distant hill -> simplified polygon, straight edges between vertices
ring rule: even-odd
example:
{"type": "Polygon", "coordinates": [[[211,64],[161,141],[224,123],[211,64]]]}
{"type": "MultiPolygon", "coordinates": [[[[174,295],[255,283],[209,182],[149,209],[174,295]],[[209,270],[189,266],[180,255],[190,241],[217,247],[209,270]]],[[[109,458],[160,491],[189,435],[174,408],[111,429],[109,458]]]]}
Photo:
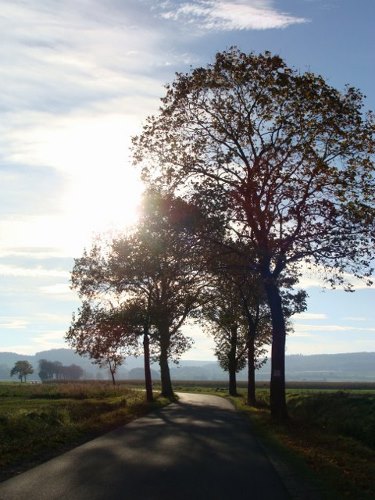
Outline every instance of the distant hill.
{"type": "Polygon", "coordinates": [[[294,355],[286,356],[286,368],[287,378],[294,381],[301,380],[354,381],[375,381],[375,352],[363,352],[361,353],[350,353],[323,355],[311,355],[307,356],[299,355],[294,355]]]}
{"type": "MultiPolygon", "coordinates": [[[[286,378],[290,381],[346,381],[375,382],[375,352],[311,355],[286,355],[286,378]]],[[[15,362],[19,360],[27,360],[34,366],[35,374],[29,378],[38,380],[38,361],[43,358],[52,361],[59,361],[64,365],[78,364],[85,370],[85,378],[101,379],[108,378],[107,370],[92,364],[88,358],[81,357],[69,349],[53,349],[39,352],[33,356],[7,352],[0,352],[0,379],[5,380],[10,379],[9,373],[15,362]]],[[[204,361],[184,360],[177,365],[170,363],[171,377],[176,380],[227,380],[227,375],[215,361],[204,361]]],[[[143,357],[129,357],[118,372],[118,379],[131,379],[141,374],[143,366],[143,357]]],[[[256,376],[257,380],[268,380],[270,376],[270,360],[258,371],[256,376]]],[[[246,369],[238,374],[238,380],[246,380],[246,369]]],[[[159,372],[158,364],[153,364],[154,376],[159,372]]]]}

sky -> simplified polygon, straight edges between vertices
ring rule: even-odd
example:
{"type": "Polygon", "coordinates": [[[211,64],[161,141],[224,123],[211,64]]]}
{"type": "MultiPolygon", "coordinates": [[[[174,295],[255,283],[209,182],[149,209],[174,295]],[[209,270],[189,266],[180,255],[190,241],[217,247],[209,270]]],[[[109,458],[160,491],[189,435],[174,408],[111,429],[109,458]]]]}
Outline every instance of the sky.
{"type": "MultiPolygon", "coordinates": [[[[0,338],[0,351],[29,354],[53,348],[68,347],[64,340],[72,315],[80,303],[69,284],[74,258],[81,256],[84,248],[89,248],[94,237],[104,232],[111,234],[135,222],[142,187],[137,169],[132,166],[129,148],[132,136],[140,132],[147,116],[156,113],[167,83],[173,81],[175,73],[212,62],[215,54],[236,44],[242,51],[259,53],[268,50],[281,56],[290,67],[323,75],[329,84],[341,90],[348,84],[358,87],[366,96],[365,109],[375,109],[375,77],[373,21],[375,17],[375,2],[371,0],[105,0],[0,0],[0,338]]],[[[375,351],[375,290],[356,282],[355,293],[323,289],[318,276],[305,276],[301,284],[309,293],[308,310],[294,319],[294,333],[287,339],[287,354],[306,354],[375,351]]],[[[183,356],[187,359],[214,360],[212,341],[196,327],[188,327],[195,340],[195,347],[183,356]]]]}

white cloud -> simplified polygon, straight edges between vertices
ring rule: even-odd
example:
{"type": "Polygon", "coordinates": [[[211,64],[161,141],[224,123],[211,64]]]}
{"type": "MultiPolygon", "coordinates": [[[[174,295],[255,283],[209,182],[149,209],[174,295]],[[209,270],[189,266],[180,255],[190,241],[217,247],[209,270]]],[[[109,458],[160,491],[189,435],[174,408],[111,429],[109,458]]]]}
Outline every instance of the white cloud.
{"type": "MultiPolygon", "coordinates": [[[[331,291],[332,289],[325,279],[338,277],[334,267],[330,270],[319,265],[309,268],[304,262],[300,262],[299,269],[302,275],[297,287],[304,289],[315,288],[325,288],[331,291]]],[[[375,289],[375,278],[374,276],[372,285],[367,285],[365,280],[357,277],[347,272],[342,275],[345,283],[350,283],[352,286],[352,290],[375,289]]],[[[345,285],[337,285],[333,290],[345,290],[345,285]]]]}
{"type": "Polygon", "coordinates": [[[222,30],[226,31],[237,30],[259,30],[279,28],[284,28],[294,24],[298,24],[307,22],[307,20],[281,12],[274,8],[272,0],[239,0],[230,2],[222,0],[197,0],[192,2],[187,2],[178,7],[172,6],[171,1],[165,4],[165,11],[161,14],[165,19],[182,20],[186,23],[193,23],[207,30],[222,30]]]}
{"type": "Polygon", "coordinates": [[[34,317],[38,320],[42,320],[43,322],[56,323],[66,323],[70,322],[71,318],[71,314],[66,315],[50,313],[46,312],[39,312],[34,315],[34,317]]]}
{"type": "MultiPolygon", "coordinates": [[[[67,283],[55,283],[57,284],[43,286],[39,287],[39,291],[43,294],[60,300],[69,301],[78,300],[77,294],[70,289],[70,285],[67,283]]],[[[49,320],[47,315],[45,319],[49,320]]]]}
{"type": "Polygon", "coordinates": [[[356,316],[346,316],[348,317],[344,317],[343,320],[354,321],[367,321],[367,319],[366,317],[356,316]]]}
{"type": "MultiPolygon", "coordinates": [[[[17,217],[12,216],[0,221],[3,247],[51,246],[62,248],[64,255],[77,256],[92,238],[93,233],[102,231],[106,227],[117,227],[134,222],[136,218],[136,206],[141,190],[138,174],[129,164],[129,149],[130,137],[139,131],[142,120],[157,107],[162,90],[162,78],[156,68],[163,68],[169,55],[156,50],[164,35],[156,29],[151,29],[141,24],[144,17],[133,18],[130,11],[137,7],[134,1],[125,8],[116,7],[116,2],[105,4],[92,0],[82,4],[66,0],[59,6],[46,0],[38,2],[3,1],[0,19],[0,32],[5,43],[0,46],[2,92],[0,96],[0,106],[5,112],[0,127],[2,142],[0,161],[10,170],[12,166],[23,165],[48,169],[42,179],[43,185],[48,185],[48,170],[60,179],[60,188],[51,199],[47,216],[36,217],[38,203],[46,211],[46,197],[37,196],[28,205],[18,189],[13,198],[18,197],[17,217]]],[[[23,176],[32,176],[31,169],[25,168],[23,176]]]]}
{"type": "Polygon", "coordinates": [[[24,320],[17,319],[13,319],[7,320],[6,318],[2,318],[6,320],[4,322],[0,322],[0,328],[9,329],[24,329],[28,326],[29,322],[24,320]]]}
{"type": "Polygon", "coordinates": [[[54,295],[63,295],[67,294],[71,295],[72,292],[71,292],[69,284],[65,283],[59,283],[51,285],[39,287],[42,292],[42,293],[54,295]]]}
{"type": "Polygon", "coordinates": [[[326,317],[328,316],[324,313],[316,313],[302,312],[302,313],[294,315],[293,318],[295,320],[320,320],[328,318],[326,317]]]}
{"type": "Polygon", "coordinates": [[[345,325],[329,324],[322,325],[300,324],[298,323],[294,325],[297,333],[313,331],[330,332],[341,332],[345,331],[352,332],[375,332],[375,327],[354,327],[349,325],[345,325]]]}
{"type": "Polygon", "coordinates": [[[37,352],[45,350],[61,348],[68,348],[67,344],[65,343],[63,339],[65,333],[63,330],[57,331],[50,331],[44,334],[40,334],[29,339],[27,343],[10,344],[6,346],[3,346],[2,350],[9,352],[16,352],[20,354],[29,355],[33,355],[37,352]]]}
{"type": "Polygon", "coordinates": [[[53,269],[46,269],[40,266],[33,268],[22,267],[2,264],[0,264],[0,276],[25,277],[37,278],[46,277],[64,277],[68,278],[70,274],[66,271],[53,269]]]}
{"type": "MultiPolygon", "coordinates": [[[[32,342],[37,346],[38,351],[61,348],[68,348],[68,346],[63,339],[66,331],[62,330],[58,330],[54,331],[50,331],[47,333],[42,333],[32,338],[32,342]]],[[[34,350],[35,353],[35,347],[34,350]]]]}
{"type": "Polygon", "coordinates": [[[37,246],[39,247],[25,247],[21,248],[4,246],[3,248],[0,248],[0,258],[9,257],[13,258],[16,257],[32,258],[38,260],[42,260],[50,258],[59,258],[64,257],[64,253],[61,250],[61,248],[48,248],[37,246]]]}

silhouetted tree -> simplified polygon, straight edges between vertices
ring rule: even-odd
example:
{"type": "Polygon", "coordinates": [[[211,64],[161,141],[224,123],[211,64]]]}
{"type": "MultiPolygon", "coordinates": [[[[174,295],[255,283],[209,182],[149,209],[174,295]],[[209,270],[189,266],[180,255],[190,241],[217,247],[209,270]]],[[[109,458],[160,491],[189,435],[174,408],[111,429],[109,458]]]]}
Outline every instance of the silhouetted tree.
{"type": "Polygon", "coordinates": [[[73,364],[69,366],[64,366],[61,362],[57,361],[52,362],[44,359],[40,359],[38,363],[39,365],[39,370],[38,375],[42,381],[53,380],[59,380],[63,379],[70,380],[78,380],[83,376],[84,372],[80,366],[73,364]]]}
{"type": "Polygon", "coordinates": [[[10,372],[11,378],[15,375],[17,375],[21,382],[26,382],[27,375],[32,374],[34,371],[32,366],[30,362],[26,361],[17,361],[14,366],[11,370],[10,372]]]}
{"type": "Polygon", "coordinates": [[[81,366],[74,364],[72,364],[68,366],[63,366],[62,369],[63,376],[65,380],[78,380],[83,377],[84,371],[81,366]]]}
{"type": "Polygon", "coordinates": [[[88,355],[96,365],[108,368],[114,385],[115,385],[115,374],[118,368],[124,361],[127,355],[134,354],[137,347],[137,338],[135,334],[123,320],[123,315],[121,311],[111,308],[107,309],[99,305],[84,301],[77,315],[73,314],[72,323],[66,335],[66,339],[79,355],[88,355]]]}
{"type": "Polygon", "coordinates": [[[229,222],[227,229],[232,236],[247,240],[252,251],[248,266],[262,281],[270,309],[272,322],[271,415],[282,419],[287,416],[285,396],[285,351],[286,327],[282,301],[281,282],[290,272],[294,276],[303,266],[317,268],[329,284],[351,284],[352,277],[370,277],[374,243],[374,123],[373,114],[363,115],[363,96],[356,88],[348,87],[342,93],[328,85],[322,77],[289,69],[282,59],[267,52],[259,55],[245,54],[233,48],[217,55],[214,63],[177,76],[164,97],[159,115],[149,118],[142,134],[134,140],[135,162],[143,162],[143,177],[154,185],[166,185],[214,212],[222,211],[229,222]]]}
{"type": "Polygon", "coordinates": [[[201,270],[203,265],[197,233],[200,222],[199,215],[192,206],[177,198],[150,191],[145,198],[142,215],[138,227],[131,233],[115,239],[105,248],[96,245],[80,259],[76,259],[72,275],[72,285],[82,297],[94,298],[122,297],[122,300],[135,299],[147,305],[147,323],[155,329],[152,337],[154,350],[157,354],[161,371],[162,394],[172,398],[173,392],[168,363],[168,359],[176,360],[191,346],[191,339],[181,334],[181,327],[186,319],[194,313],[200,303],[200,299],[205,283],[201,270]]]}

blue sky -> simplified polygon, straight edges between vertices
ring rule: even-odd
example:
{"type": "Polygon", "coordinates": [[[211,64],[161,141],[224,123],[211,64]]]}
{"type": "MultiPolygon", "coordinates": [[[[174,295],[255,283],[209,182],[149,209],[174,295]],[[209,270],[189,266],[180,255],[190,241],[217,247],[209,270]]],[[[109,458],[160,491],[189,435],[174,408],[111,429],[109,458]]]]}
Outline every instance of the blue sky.
{"type": "MultiPolygon", "coordinates": [[[[375,109],[375,78],[373,21],[375,17],[375,2],[371,0],[195,0],[188,1],[120,0],[0,0],[0,176],[0,350],[29,354],[51,348],[66,347],[63,338],[79,301],[68,285],[74,257],[79,257],[97,233],[116,230],[135,221],[137,204],[142,187],[131,163],[129,150],[130,138],[139,131],[147,116],[156,112],[166,83],[173,80],[175,72],[211,62],[215,53],[234,45],[245,51],[259,52],[269,50],[282,56],[290,66],[322,74],[330,84],[340,89],[347,83],[360,88],[367,97],[366,108],[375,109]]],[[[295,333],[288,338],[287,353],[319,353],[375,351],[374,288],[367,289],[357,282],[355,294],[321,289],[318,276],[306,276],[302,284],[309,292],[308,311],[295,319],[295,333]]],[[[185,357],[189,359],[213,359],[212,344],[197,328],[192,328],[197,344],[185,357]]]]}

